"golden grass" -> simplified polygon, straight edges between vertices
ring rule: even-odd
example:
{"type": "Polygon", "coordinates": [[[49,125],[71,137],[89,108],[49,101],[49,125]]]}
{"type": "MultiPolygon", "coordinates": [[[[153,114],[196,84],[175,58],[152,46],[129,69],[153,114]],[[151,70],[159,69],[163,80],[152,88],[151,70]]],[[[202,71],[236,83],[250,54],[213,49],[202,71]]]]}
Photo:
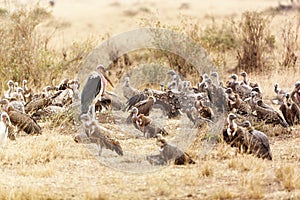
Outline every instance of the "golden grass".
{"type": "MultiPolygon", "coordinates": [[[[64,121],[61,119],[68,119],[68,112],[67,117],[60,115],[54,118],[55,124],[46,123],[43,127],[43,135],[35,136],[19,136],[16,141],[8,141],[2,153],[0,149],[0,199],[263,199],[285,199],[300,198],[299,190],[300,186],[300,171],[299,126],[294,127],[295,129],[286,133],[282,128],[265,126],[261,128],[270,137],[270,143],[274,158],[273,161],[266,161],[250,155],[240,155],[231,147],[223,143],[218,143],[206,152],[202,151],[204,147],[201,142],[205,137],[201,134],[187,150],[196,161],[196,165],[180,166],[171,165],[160,170],[144,173],[129,173],[116,170],[104,166],[88,152],[84,145],[76,144],[73,140],[77,127],[70,126],[68,120],[64,121]]],[[[251,81],[259,82],[262,88],[265,101],[274,96],[273,87],[274,83],[278,83],[281,88],[290,90],[299,78],[299,72],[291,70],[283,71],[274,71],[260,74],[248,74],[251,81]]],[[[133,137],[131,133],[126,132],[115,124],[107,124],[106,127],[115,132],[126,154],[129,150],[142,151],[153,151],[158,152],[153,139],[147,140],[133,137]]],[[[114,15],[110,21],[106,15],[105,20],[112,24],[116,30],[120,30],[116,24],[122,20],[122,25],[128,30],[129,25],[125,15],[132,21],[132,16],[148,12],[148,6],[131,9],[130,6],[115,2],[109,6],[116,8],[123,8],[110,13],[114,15]]],[[[69,40],[76,40],[74,29],[78,28],[78,20],[63,19],[60,21],[50,21],[45,27],[57,25],[63,33],[72,32],[65,36],[69,40]]],[[[82,47],[80,43],[75,43],[70,47],[63,42],[59,43],[56,35],[54,47],[59,46],[62,52],[66,52],[68,57],[76,57],[80,50],[91,49],[91,42],[82,47]]],[[[152,62],[149,52],[131,54],[135,65],[144,62],[152,62]]],[[[222,55],[216,55],[226,67],[233,67],[236,63],[232,52],[222,55]]],[[[100,27],[97,27],[98,22],[104,20],[99,17],[92,26],[85,25],[76,31],[91,33],[94,26],[102,31],[101,36],[107,27],[100,23],[100,27]]],[[[174,136],[174,131],[180,128],[178,120],[174,120],[172,126],[168,126],[168,131],[174,136]]],[[[60,72],[61,76],[68,75],[73,77],[77,76],[76,65],[65,74],[60,72]]],[[[227,68],[223,72],[223,78],[228,78],[227,68]]],[[[185,11],[190,10],[195,6],[191,3],[185,11]]],[[[274,60],[274,69],[277,69],[278,62],[274,60]]],[[[220,14],[218,21],[224,18],[224,14],[220,14]]],[[[1,92],[7,88],[3,84],[1,92]]],[[[172,19],[178,20],[173,13],[172,19]]],[[[109,151],[103,151],[104,157],[109,151]]],[[[53,80],[54,84],[60,80],[53,80]]],[[[177,9],[181,5],[175,5],[177,9]]]]}

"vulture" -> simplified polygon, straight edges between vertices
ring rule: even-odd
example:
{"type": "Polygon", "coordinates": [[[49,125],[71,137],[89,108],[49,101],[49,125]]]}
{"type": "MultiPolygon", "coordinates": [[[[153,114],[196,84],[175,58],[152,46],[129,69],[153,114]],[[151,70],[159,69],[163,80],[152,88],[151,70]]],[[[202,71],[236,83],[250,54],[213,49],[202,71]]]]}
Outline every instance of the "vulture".
{"type": "Polygon", "coordinates": [[[251,106],[246,102],[241,99],[238,94],[235,94],[235,101],[231,106],[236,109],[238,114],[244,115],[248,115],[252,113],[251,106]]]}
{"type": "Polygon", "coordinates": [[[181,96],[171,91],[166,91],[168,92],[155,92],[154,95],[155,99],[156,97],[155,106],[157,105],[165,112],[168,117],[169,118],[178,117],[176,116],[180,115],[180,110],[183,106],[182,104],[184,96],[181,96]]]}
{"type": "Polygon", "coordinates": [[[241,72],[240,74],[243,78],[243,82],[242,80],[241,85],[247,85],[251,87],[251,88],[258,87],[260,86],[255,82],[250,82],[247,78],[247,73],[245,72],[241,72]]]}
{"type": "Polygon", "coordinates": [[[213,76],[216,80],[216,85],[218,86],[222,85],[221,84],[218,72],[213,72],[210,74],[212,78],[213,76]]]}
{"type": "MultiPolygon", "coordinates": [[[[288,125],[286,121],[282,118],[278,112],[274,110],[264,106],[260,106],[261,104],[262,103],[258,104],[258,103],[253,107],[253,111],[256,112],[256,118],[257,116],[258,120],[262,120],[266,122],[265,123],[279,124],[283,127],[288,127],[288,125]]],[[[259,101],[257,102],[261,102],[263,101],[259,101]]]]}
{"type": "MultiPolygon", "coordinates": [[[[146,99],[130,105],[129,108],[132,108],[132,106],[136,107],[138,110],[138,114],[144,114],[145,116],[149,116],[150,112],[152,109],[156,100],[156,99],[153,95],[153,93],[150,89],[149,91],[149,95],[146,99]]],[[[132,114],[130,114],[127,119],[126,121],[128,124],[131,120],[132,114]]],[[[132,99],[131,97],[130,101],[132,99]]]]}
{"type": "Polygon", "coordinates": [[[281,90],[277,87],[279,87],[277,83],[274,85],[274,91],[276,95],[276,97],[271,100],[273,104],[279,105],[280,104],[284,101],[285,95],[287,92],[285,90],[281,90]]]}
{"type": "Polygon", "coordinates": [[[106,77],[105,73],[105,69],[103,65],[99,65],[96,67],[96,71],[95,71],[89,76],[87,81],[82,91],[81,96],[81,114],[85,114],[89,111],[89,107],[93,102],[93,107],[95,103],[94,101],[99,99],[99,97],[103,96],[105,92],[107,81],[113,86],[110,80],[106,77]]]}
{"type": "Polygon", "coordinates": [[[112,151],[115,151],[118,155],[123,156],[123,151],[121,146],[119,142],[111,136],[104,132],[100,130],[98,123],[94,120],[92,120],[89,125],[90,127],[89,132],[90,130],[90,136],[89,136],[91,143],[94,143],[98,145],[99,149],[99,156],[101,156],[102,152],[102,148],[104,148],[108,149],[112,151]]]}
{"type": "Polygon", "coordinates": [[[236,92],[236,86],[239,85],[238,80],[238,76],[236,74],[232,74],[229,78],[233,79],[231,80],[233,81],[229,81],[227,84],[227,88],[231,87],[230,88],[234,91],[232,92],[236,92]]]}
{"type": "Polygon", "coordinates": [[[185,112],[189,120],[193,122],[194,126],[198,128],[202,128],[201,127],[204,123],[208,123],[212,124],[213,122],[210,120],[201,116],[200,117],[198,110],[194,107],[192,107],[188,109],[187,108],[185,112]]]}
{"type": "Polygon", "coordinates": [[[175,166],[176,165],[195,164],[195,161],[186,153],[177,147],[173,145],[168,143],[162,136],[163,135],[158,134],[156,138],[156,143],[159,147],[160,154],[156,155],[151,155],[146,157],[147,160],[150,164],[155,165],[165,165],[171,162],[174,162],[175,166]]]}
{"type": "Polygon", "coordinates": [[[300,81],[298,81],[295,83],[295,87],[294,89],[291,93],[290,96],[293,102],[295,102],[300,108],[300,81]]]}
{"type": "Polygon", "coordinates": [[[227,124],[226,128],[223,129],[223,140],[232,147],[234,147],[238,148],[239,152],[242,152],[240,153],[247,151],[247,147],[244,142],[245,138],[244,137],[244,131],[236,124],[235,119],[237,119],[237,117],[235,114],[231,113],[229,113],[227,119],[227,124]]]}
{"type": "Polygon", "coordinates": [[[13,107],[15,109],[23,113],[25,113],[25,108],[23,102],[18,99],[18,95],[16,94],[14,94],[14,97],[10,98],[9,102],[10,103],[6,102],[13,107]]]}
{"type": "Polygon", "coordinates": [[[300,110],[298,105],[291,100],[289,93],[285,94],[286,98],[284,102],[281,105],[279,109],[282,113],[285,119],[289,126],[294,126],[292,125],[300,123],[300,110]]]}
{"type": "Polygon", "coordinates": [[[149,95],[149,89],[147,88],[146,87],[143,91],[133,96],[129,99],[127,100],[126,105],[124,109],[125,110],[129,111],[129,109],[130,111],[132,107],[139,102],[147,99],[149,95]]]}
{"type": "Polygon", "coordinates": [[[212,109],[208,106],[204,106],[203,102],[202,101],[200,96],[197,96],[197,98],[194,104],[194,106],[197,110],[201,117],[202,116],[204,118],[208,119],[212,121],[214,120],[214,113],[212,109]]]}
{"type": "Polygon", "coordinates": [[[11,126],[11,122],[9,116],[6,112],[1,112],[0,115],[0,145],[3,149],[4,147],[4,146],[7,140],[9,131],[9,127],[11,126]]]}
{"type": "Polygon", "coordinates": [[[10,79],[7,83],[8,89],[4,94],[4,98],[8,99],[12,97],[12,93],[14,92],[14,82],[11,80],[10,79]]]}
{"type": "Polygon", "coordinates": [[[137,117],[138,115],[138,109],[135,107],[134,107],[129,111],[131,115],[131,121],[135,128],[143,132],[141,128],[140,130],[140,128],[137,117]]]}
{"type": "Polygon", "coordinates": [[[136,95],[139,94],[139,91],[135,88],[132,87],[129,82],[129,77],[125,77],[125,81],[122,87],[123,93],[123,95],[127,100],[136,95]]]}
{"type": "Polygon", "coordinates": [[[272,160],[272,155],[268,138],[267,137],[264,133],[254,129],[249,121],[245,121],[242,125],[245,129],[246,132],[245,133],[244,141],[246,146],[247,146],[248,151],[247,152],[251,154],[253,154],[260,158],[271,160],[272,160]]]}
{"type": "Polygon", "coordinates": [[[0,104],[3,104],[4,106],[4,111],[6,111],[10,118],[11,123],[19,130],[17,131],[21,130],[27,133],[28,134],[41,134],[41,128],[34,119],[33,119],[27,114],[20,112],[16,110],[10,105],[6,102],[8,101],[4,99],[5,100],[0,101],[0,104]]]}
{"type": "Polygon", "coordinates": [[[163,128],[158,127],[157,125],[153,123],[151,119],[143,114],[139,114],[137,117],[137,122],[139,127],[141,127],[141,129],[143,132],[145,137],[147,138],[151,138],[156,137],[157,134],[168,135],[168,132],[163,128]]]}
{"type": "Polygon", "coordinates": [[[50,105],[51,105],[52,101],[52,99],[56,98],[56,97],[62,93],[62,91],[58,91],[52,96],[47,97],[47,95],[43,94],[40,97],[32,99],[32,100],[25,105],[25,113],[30,114],[31,114],[50,105]]]}

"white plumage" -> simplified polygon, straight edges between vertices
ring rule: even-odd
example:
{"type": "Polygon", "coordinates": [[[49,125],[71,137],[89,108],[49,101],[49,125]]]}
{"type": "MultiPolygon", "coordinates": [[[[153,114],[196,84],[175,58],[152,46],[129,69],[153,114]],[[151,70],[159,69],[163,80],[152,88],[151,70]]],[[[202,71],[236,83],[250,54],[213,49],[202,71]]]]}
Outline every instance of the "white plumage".
{"type": "Polygon", "coordinates": [[[0,145],[3,149],[4,147],[4,146],[7,140],[8,136],[8,126],[12,125],[11,124],[10,119],[7,113],[6,112],[2,112],[0,116],[0,145]]]}

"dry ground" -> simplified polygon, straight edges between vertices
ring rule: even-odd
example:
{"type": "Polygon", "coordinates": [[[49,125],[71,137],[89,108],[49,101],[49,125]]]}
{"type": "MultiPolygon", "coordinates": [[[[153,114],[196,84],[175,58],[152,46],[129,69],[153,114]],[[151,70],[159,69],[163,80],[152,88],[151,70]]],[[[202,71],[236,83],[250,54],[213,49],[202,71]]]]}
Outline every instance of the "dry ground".
{"type": "MultiPolygon", "coordinates": [[[[19,136],[16,141],[8,141],[4,151],[0,153],[0,199],[129,199],[300,199],[300,126],[294,127],[292,131],[281,132],[275,128],[269,128],[268,133],[274,158],[273,161],[266,161],[247,155],[236,154],[234,150],[222,143],[218,144],[206,155],[197,153],[197,149],[189,149],[197,163],[189,166],[170,166],[147,173],[136,173],[120,171],[105,166],[97,159],[95,150],[87,151],[93,147],[74,143],[73,138],[77,132],[77,128],[68,126],[51,128],[45,123],[42,136],[19,136]]],[[[81,40],[91,36],[101,37],[106,34],[112,35],[139,27],[138,18],[156,15],[160,20],[169,23],[176,23],[178,15],[187,15],[198,19],[200,24],[210,23],[209,16],[213,16],[220,20],[225,17],[240,15],[243,10],[260,10],[270,6],[276,6],[278,1],[262,0],[236,0],[228,2],[219,0],[207,1],[168,1],[162,4],[159,0],[145,1],[114,1],[110,2],[93,0],[83,1],[59,0],[53,10],[53,15],[65,23],[66,27],[58,31],[51,45],[60,48],[64,48],[73,41],[81,40]]],[[[157,149],[153,139],[134,138],[130,128],[111,124],[104,125],[114,131],[126,153],[142,155],[146,152],[155,153],[157,149]]],[[[250,78],[261,83],[262,88],[267,98],[271,98],[273,83],[278,82],[282,88],[290,88],[299,77],[299,71],[294,72],[276,73],[265,75],[258,75],[250,78]],[[290,74],[292,78],[285,78],[290,74]]],[[[180,131],[177,124],[182,124],[188,128],[191,124],[177,120],[173,120],[168,123],[167,129],[171,132],[170,141],[180,131]]],[[[118,158],[113,152],[103,150],[103,159],[112,156],[114,160],[130,163],[129,157],[118,158]]],[[[140,160],[141,165],[130,164],[131,169],[135,167],[140,171],[142,166],[149,167],[142,158],[134,157],[140,160]]],[[[199,144],[200,152],[203,147],[199,144]]]]}

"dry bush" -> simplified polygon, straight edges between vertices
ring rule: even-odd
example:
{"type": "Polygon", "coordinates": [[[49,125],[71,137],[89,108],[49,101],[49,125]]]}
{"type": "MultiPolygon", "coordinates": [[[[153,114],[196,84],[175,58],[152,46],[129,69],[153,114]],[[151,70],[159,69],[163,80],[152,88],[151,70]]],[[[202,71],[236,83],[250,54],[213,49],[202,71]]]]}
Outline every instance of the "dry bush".
{"type": "Polygon", "coordinates": [[[239,44],[237,50],[237,54],[238,62],[237,69],[241,71],[254,72],[261,72],[270,68],[270,58],[272,52],[274,48],[275,41],[275,37],[271,34],[269,29],[270,25],[270,18],[265,16],[258,12],[244,12],[241,21],[233,24],[235,26],[234,31],[239,44]]]}
{"type": "Polygon", "coordinates": [[[0,47],[0,65],[3,79],[0,80],[2,85],[9,79],[20,82],[24,79],[28,80],[36,86],[40,86],[43,84],[56,84],[61,81],[62,76],[68,74],[74,75],[78,69],[80,61],[91,49],[91,42],[87,41],[78,43],[74,43],[68,48],[68,52],[61,53],[49,48],[48,44],[58,27],[53,27],[53,30],[42,34],[39,30],[46,22],[52,19],[51,13],[45,8],[36,5],[36,6],[29,8],[20,7],[9,13],[7,13],[2,17],[0,25],[0,39],[3,43],[0,47]]]}
{"type": "Polygon", "coordinates": [[[299,20],[296,25],[296,27],[293,26],[293,22],[289,21],[287,21],[282,29],[282,33],[283,45],[284,51],[283,49],[281,61],[279,61],[279,65],[285,69],[287,68],[291,68],[295,69],[295,67],[297,59],[296,52],[298,49],[298,35],[300,24],[300,17],[299,20]]]}
{"type": "Polygon", "coordinates": [[[187,19],[183,19],[176,25],[170,25],[162,24],[160,20],[156,19],[144,19],[141,23],[141,27],[149,27],[156,28],[151,31],[152,36],[153,40],[153,44],[156,48],[156,50],[150,50],[152,53],[156,61],[163,63],[168,63],[169,67],[177,71],[184,77],[192,76],[188,79],[198,79],[199,75],[198,69],[202,70],[206,70],[210,69],[211,65],[207,60],[208,56],[207,52],[203,48],[200,52],[200,26],[195,22],[191,20],[187,19]],[[201,55],[203,63],[199,63],[199,66],[193,66],[193,64],[189,62],[189,59],[194,59],[199,55],[201,55]],[[156,29],[166,29],[166,32],[157,31],[156,29]],[[190,58],[184,58],[180,56],[183,55],[190,58]],[[174,35],[172,32],[176,33],[175,38],[174,35]]]}
{"type": "Polygon", "coordinates": [[[286,190],[291,191],[295,189],[297,190],[300,189],[300,182],[299,167],[296,166],[298,165],[287,164],[285,164],[275,169],[275,176],[278,181],[282,183],[282,184],[286,190]]]}

